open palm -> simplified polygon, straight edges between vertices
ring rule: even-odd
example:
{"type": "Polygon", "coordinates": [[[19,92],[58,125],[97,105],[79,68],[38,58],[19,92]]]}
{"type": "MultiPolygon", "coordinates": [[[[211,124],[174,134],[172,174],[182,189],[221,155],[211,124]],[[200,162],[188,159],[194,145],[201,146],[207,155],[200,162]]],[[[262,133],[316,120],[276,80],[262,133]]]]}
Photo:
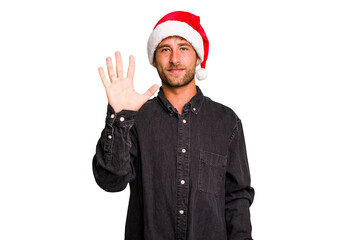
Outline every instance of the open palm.
{"type": "Polygon", "coordinates": [[[108,101],[115,111],[117,113],[124,109],[128,110],[132,110],[136,111],[140,109],[143,104],[155,93],[159,86],[156,84],[152,85],[145,93],[141,94],[136,92],[133,86],[133,81],[135,70],[135,61],[134,56],[131,55],[129,58],[129,65],[126,77],[123,76],[123,65],[121,55],[119,51],[115,51],[116,67],[116,74],[114,70],[110,56],[106,58],[107,67],[110,80],[110,82],[107,80],[104,71],[102,67],[98,68],[99,73],[107,94],[108,101]]]}

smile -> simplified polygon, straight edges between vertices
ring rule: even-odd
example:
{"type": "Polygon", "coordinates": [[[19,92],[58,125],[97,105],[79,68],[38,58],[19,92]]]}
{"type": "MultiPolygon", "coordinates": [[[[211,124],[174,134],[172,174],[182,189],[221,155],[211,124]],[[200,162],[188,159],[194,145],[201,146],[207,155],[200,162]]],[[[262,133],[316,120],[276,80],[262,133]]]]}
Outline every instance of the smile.
{"type": "Polygon", "coordinates": [[[169,71],[172,73],[178,73],[184,70],[185,69],[170,69],[169,71]]]}

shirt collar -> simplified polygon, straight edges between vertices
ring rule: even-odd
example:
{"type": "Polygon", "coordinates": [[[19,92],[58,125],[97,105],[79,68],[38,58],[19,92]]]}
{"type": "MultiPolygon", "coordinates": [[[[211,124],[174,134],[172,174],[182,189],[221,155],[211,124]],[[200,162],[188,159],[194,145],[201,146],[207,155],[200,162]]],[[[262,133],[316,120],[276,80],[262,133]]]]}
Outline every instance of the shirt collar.
{"type": "MultiPolygon", "coordinates": [[[[199,86],[196,85],[197,92],[196,95],[191,98],[189,102],[184,105],[184,110],[190,107],[190,109],[196,116],[200,110],[202,103],[204,99],[204,96],[199,86]]],[[[171,115],[178,112],[177,111],[176,108],[171,104],[165,96],[163,90],[162,86],[160,86],[159,91],[157,97],[165,108],[171,115]]]]}

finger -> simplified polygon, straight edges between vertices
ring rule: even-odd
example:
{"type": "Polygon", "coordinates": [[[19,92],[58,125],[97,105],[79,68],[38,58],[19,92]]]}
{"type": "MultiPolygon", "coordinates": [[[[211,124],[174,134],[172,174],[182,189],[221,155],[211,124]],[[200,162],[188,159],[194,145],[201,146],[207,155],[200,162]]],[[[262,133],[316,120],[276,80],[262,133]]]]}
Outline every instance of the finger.
{"type": "Polygon", "coordinates": [[[108,84],[109,84],[107,79],[106,78],[104,71],[102,67],[99,67],[98,70],[100,77],[105,88],[107,88],[108,84]]]}
{"type": "Polygon", "coordinates": [[[160,87],[156,84],[155,84],[149,88],[146,92],[142,94],[144,96],[145,100],[149,99],[158,89],[160,87]]]}
{"type": "Polygon", "coordinates": [[[121,55],[119,51],[117,51],[115,52],[116,64],[116,70],[117,76],[120,77],[118,78],[123,77],[123,65],[121,55]]]}
{"type": "Polygon", "coordinates": [[[116,80],[116,76],[114,70],[111,58],[109,57],[106,58],[106,59],[108,71],[109,77],[111,81],[111,82],[115,80],[116,80]]]}
{"type": "Polygon", "coordinates": [[[129,63],[127,75],[127,78],[133,79],[134,78],[135,66],[135,60],[133,55],[130,55],[129,59],[129,63]]]}

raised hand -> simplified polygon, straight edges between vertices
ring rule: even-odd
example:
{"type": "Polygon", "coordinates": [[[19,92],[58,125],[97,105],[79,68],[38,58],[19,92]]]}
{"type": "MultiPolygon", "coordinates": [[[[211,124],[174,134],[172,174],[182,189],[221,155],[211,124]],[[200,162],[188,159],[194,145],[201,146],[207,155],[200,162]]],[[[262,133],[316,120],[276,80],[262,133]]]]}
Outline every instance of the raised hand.
{"type": "Polygon", "coordinates": [[[114,70],[110,56],[106,58],[107,67],[110,80],[110,82],[107,80],[104,71],[102,67],[98,68],[99,73],[107,94],[108,101],[115,111],[117,113],[124,109],[128,110],[132,110],[136,111],[140,109],[143,104],[154,94],[159,87],[157,84],[152,85],[145,93],[141,94],[137,93],[134,89],[133,85],[133,81],[135,69],[135,63],[134,56],[131,55],[129,58],[129,64],[127,74],[125,78],[123,75],[123,65],[121,55],[119,51],[115,51],[116,67],[116,74],[114,70]]]}

